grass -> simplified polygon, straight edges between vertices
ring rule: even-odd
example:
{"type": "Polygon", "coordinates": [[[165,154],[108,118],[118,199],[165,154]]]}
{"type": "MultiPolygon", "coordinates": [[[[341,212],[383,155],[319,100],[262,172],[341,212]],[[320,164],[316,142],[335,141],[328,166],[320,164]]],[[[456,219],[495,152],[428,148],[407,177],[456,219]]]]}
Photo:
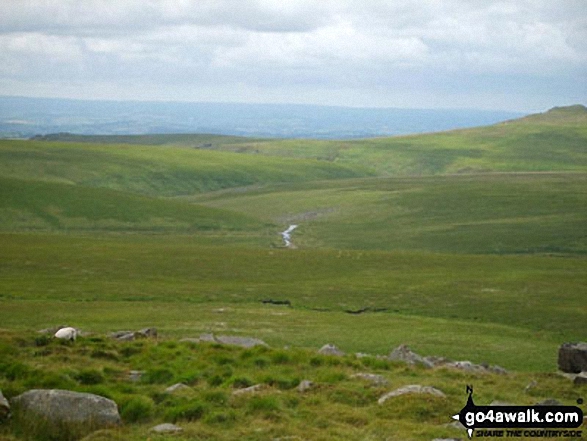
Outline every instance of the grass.
{"type": "MultiPolygon", "coordinates": [[[[74,314],[67,317],[70,322],[79,311],[74,305],[87,302],[89,308],[101,302],[133,302],[110,326],[128,328],[124,321],[148,313],[154,317],[163,310],[156,304],[177,304],[176,316],[165,316],[169,331],[189,328],[191,319],[182,312],[214,303],[220,307],[246,306],[257,308],[263,299],[290,300],[294,311],[320,310],[312,318],[329,323],[336,334],[353,316],[340,311],[366,309],[387,311],[382,315],[392,321],[394,314],[465,321],[473,327],[480,323],[511,326],[556,340],[582,338],[587,311],[584,305],[584,287],[587,283],[584,258],[536,256],[463,256],[409,252],[380,252],[325,250],[296,250],[204,245],[187,237],[152,236],[82,237],[33,234],[2,235],[3,252],[0,258],[2,322],[30,329],[48,322],[57,324],[66,317],[47,315],[32,316],[26,312],[37,301],[56,302],[64,309],[73,308],[74,314]],[[330,323],[330,311],[336,318],[330,323]]],[[[323,337],[307,330],[300,336],[298,327],[291,329],[284,324],[280,343],[310,338],[304,345],[324,345],[323,337]]],[[[263,322],[251,321],[246,316],[238,320],[233,329],[257,330],[263,322]]],[[[368,328],[358,328],[355,341],[369,341],[372,337],[368,328]]],[[[116,311],[111,309],[102,320],[93,312],[94,321],[80,322],[92,327],[116,311]]],[[[452,339],[452,330],[435,333],[437,340],[452,339]]],[[[526,353],[519,352],[521,359],[534,357],[530,347],[526,353]]],[[[475,350],[475,341],[471,339],[464,350],[475,350]]],[[[367,313],[361,316],[367,322],[377,315],[367,313]]],[[[277,311],[290,312],[289,307],[277,311]]]]}
{"type": "MultiPolygon", "coordinates": [[[[351,141],[262,140],[204,135],[151,135],[143,137],[57,137],[51,141],[0,141],[0,389],[9,398],[33,387],[58,388],[98,393],[116,400],[126,425],[120,429],[95,432],[85,440],[150,438],[148,428],[162,421],[177,421],[186,431],[178,439],[373,439],[427,439],[465,436],[460,431],[444,426],[464,404],[464,385],[474,383],[478,404],[499,400],[526,405],[549,397],[572,404],[583,391],[555,374],[557,349],[562,342],[584,340],[586,328],[587,174],[587,112],[577,106],[489,127],[418,136],[351,141]],[[516,372],[506,376],[468,374],[440,369],[429,371],[395,364],[373,357],[321,357],[315,351],[326,343],[333,343],[349,354],[357,352],[384,355],[403,342],[421,354],[500,365],[516,372]],[[363,371],[382,374],[395,386],[418,383],[442,388],[448,399],[402,398],[381,407],[375,403],[385,390],[371,388],[350,375],[363,371]],[[178,343],[179,337],[194,337],[206,332],[263,338],[272,348],[243,349],[178,343]],[[63,344],[33,331],[64,323],[94,333],[73,344],[63,344]],[[102,335],[121,329],[139,329],[157,326],[161,341],[114,342],[102,335]],[[259,383],[267,385],[257,396],[233,397],[232,390],[259,383]],[[279,233],[290,224],[298,225],[292,236],[297,249],[284,248],[279,233]],[[173,396],[164,392],[165,387],[180,381],[192,387],[173,396]],[[318,385],[303,395],[294,388],[305,378],[318,385]],[[128,381],[129,370],[144,370],[141,382],[128,381]]],[[[1,439],[42,439],[43,428],[16,420],[0,426],[1,439]]]]}
{"type": "Polygon", "coordinates": [[[291,223],[300,225],[294,233],[294,242],[300,246],[315,248],[402,250],[420,250],[455,253],[501,254],[555,253],[584,254],[587,250],[587,230],[584,222],[587,217],[587,175],[579,173],[515,174],[504,173],[427,177],[359,179],[265,188],[241,194],[227,192],[213,193],[186,199],[213,207],[233,210],[252,216],[261,214],[265,221],[285,225],[291,223]]]}
{"type": "MultiPolygon", "coordinates": [[[[405,439],[428,440],[435,436],[463,437],[464,431],[447,426],[451,416],[462,408],[465,402],[465,385],[474,383],[476,404],[486,404],[496,400],[530,405],[556,395],[564,404],[574,404],[578,390],[566,379],[557,375],[521,373],[505,375],[469,373],[444,369],[425,370],[370,357],[360,358],[350,355],[341,358],[317,355],[314,351],[298,349],[275,349],[262,347],[245,349],[208,344],[179,343],[175,340],[116,342],[100,335],[82,337],[73,344],[50,339],[40,344],[35,334],[18,335],[3,330],[0,334],[0,387],[9,399],[33,386],[42,387],[48,384],[82,392],[98,393],[117,401],[124,423],[122,428],[98,431],[86,439],[114,439],[137,440],[150,436],[149,428],[161,422],[175,422],[185,430],[172,439],[201,439],[224,440],[241,439],[260,440],[279,437],[300,437],[321,440],[405,439]],[[424,384],[443,390],[447,397],[403,396],[378,406],[377,399],[385,393],[408,384],[424,384]],[[130,370],[170,372],[166,382],[130,381],[128,374],[130,370]],[[197,371],[200,376],[189,383],[190,389],[181,393],[166,393],[166,387],[183,379],[187,368],[197,371]],[[388,386],[375,386],[351,376],[361,371],[380,374],[390,382],[388,386]],[[231,393],[241,387],[243,378],[252,383],[265,385],[264,389],[254,394],[236,396],[231,393]],[[101,382],[92,386],[79,381],[79,373],[89,369],[100,373],[101,382]],[[295,388],[303,378],[315,383],[309,391],[301,393],[295,388]],[[105,352],[115,354],[115,358],[105,359],[96,355],[105,352]],[[267,361],[261,368],[257,362],[260,358],[267,361]],[[16,369],[20,373],[17,379],[10,374],[16,369]]],[[[32,421],[20,421],[18,413],[10,423],[0,426],[0,435],[12,440],[14,435],[36,439],[50,439],[47,432],[32,421]]],[[[67,428],[58,434],[67,440],[67,428]]]]}

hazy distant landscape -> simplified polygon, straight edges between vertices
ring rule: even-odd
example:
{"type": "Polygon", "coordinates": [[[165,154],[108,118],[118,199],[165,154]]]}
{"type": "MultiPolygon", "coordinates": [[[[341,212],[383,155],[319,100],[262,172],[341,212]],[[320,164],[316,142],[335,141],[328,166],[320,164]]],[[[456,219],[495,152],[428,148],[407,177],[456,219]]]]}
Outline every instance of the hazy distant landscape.
{"type": "Polygon", "coordinates": [[[2,0],[0,4],[0,441],[459,441],[467,438],[580,441],[587,432],[587,329],[587,1],[491,1],[221,0],[78,1],[2,0]],[[510,427],[481,427],[482,421],[502,425],[502,418],[533,419],[519,432],[510,427]],[[554,412],[556,425],[534,420],[539,412],[554,412]]]}
{"type": "Polygon", "coordinates": [[[521,116],[521,113],[464,109],[459,110],[328,107],[313,105],[150,102],[70,100],[15,97],[0,97],[0,138],[27,138],[35,135],[62,132],[99,135],[186,133],[205,133],[227,135],[286,138],[321,138],[328,139],[357,138],[430,132],[491,124],[521,116]]]}

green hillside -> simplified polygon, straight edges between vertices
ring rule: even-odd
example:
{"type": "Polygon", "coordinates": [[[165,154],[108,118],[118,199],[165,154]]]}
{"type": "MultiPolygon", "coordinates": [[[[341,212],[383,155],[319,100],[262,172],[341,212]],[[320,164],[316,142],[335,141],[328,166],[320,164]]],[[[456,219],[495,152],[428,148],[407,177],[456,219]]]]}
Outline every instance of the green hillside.
{"type": "Polygon", "coordinates": [[[177,202],[105,189],[79,186],[52,182],[30,181],[0,177],[0,231],[39,230],[93,232],[123,231],[128,232],[174,232],[191,233],[221,230],[240,230],[257,231],[264,226],[252,217],[224,210],[177,202]]]}
{"type": "Polygon", "coordinates": [[[0,141],[0,176],[31,180],[58,182],[118,190],[150,195],[167,196],[190,194],[219,189],[279,182],[300,182],[314,180],[349,178],[370,175],[364,168],[360,169],[308,159],[297,160],[249,155],[245,156],[222,152],[156,146],[104,145],[80,143],[25,141],[0,141]]]}
{"type": "MultiPolygon", "coordinates": [[[[587,171],[587,109],[580,105],[552,109],[547,112],[490,126],[431,134],[347,141],[281,140],[249,140],[233,137],[212,137],[202,142],[198,135],[151,135],[139,137],[72,137],[77,141],[96,142],[120,142],[135,143],[142,140],[147,143],[178,145],[259,155],[313,159],[345,165],[368,167],[380,175],[391,176],[405,176],[454,173],[470,173],[494,171],[559,171],[564,170],[587,171]]],[[[71,135],[63,135],[57,139],[72,139],[71,135]]]]}

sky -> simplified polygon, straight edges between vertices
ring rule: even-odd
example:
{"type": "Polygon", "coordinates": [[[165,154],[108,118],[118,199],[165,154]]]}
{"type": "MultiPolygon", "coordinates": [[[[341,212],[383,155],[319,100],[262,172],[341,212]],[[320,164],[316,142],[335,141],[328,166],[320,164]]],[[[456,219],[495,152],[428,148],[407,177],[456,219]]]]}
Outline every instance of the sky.
{"type": "Polygon", "coordinates": [[[587,0],[192,0],[1,0],[0,5],[0,95],[91,99],[263,103],[291,103],[362,107],[435,108],[470,108],[533,112],[568,104],[587,104],[587,0]]]}

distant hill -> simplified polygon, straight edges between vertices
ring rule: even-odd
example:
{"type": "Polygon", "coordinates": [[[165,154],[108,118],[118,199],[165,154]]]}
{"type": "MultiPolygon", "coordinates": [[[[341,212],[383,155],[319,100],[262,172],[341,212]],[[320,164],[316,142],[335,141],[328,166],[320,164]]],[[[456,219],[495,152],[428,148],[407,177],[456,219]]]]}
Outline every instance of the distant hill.
{"type": "Polygon", "coordinates": [[[491,124],[523,115],[517,113],[468,109],[406,109],[384,108],[356,108],[304,105],[272,104],[209,103],[92,101],[14,97],[0,97],[0,137],[5,138],[15,137],[26,138],[39,134],[66,132],[90,135],[111,135],[181,133],[204,133],[254,137],[289,138],[343,139],[431,132],[491,124]]]}

